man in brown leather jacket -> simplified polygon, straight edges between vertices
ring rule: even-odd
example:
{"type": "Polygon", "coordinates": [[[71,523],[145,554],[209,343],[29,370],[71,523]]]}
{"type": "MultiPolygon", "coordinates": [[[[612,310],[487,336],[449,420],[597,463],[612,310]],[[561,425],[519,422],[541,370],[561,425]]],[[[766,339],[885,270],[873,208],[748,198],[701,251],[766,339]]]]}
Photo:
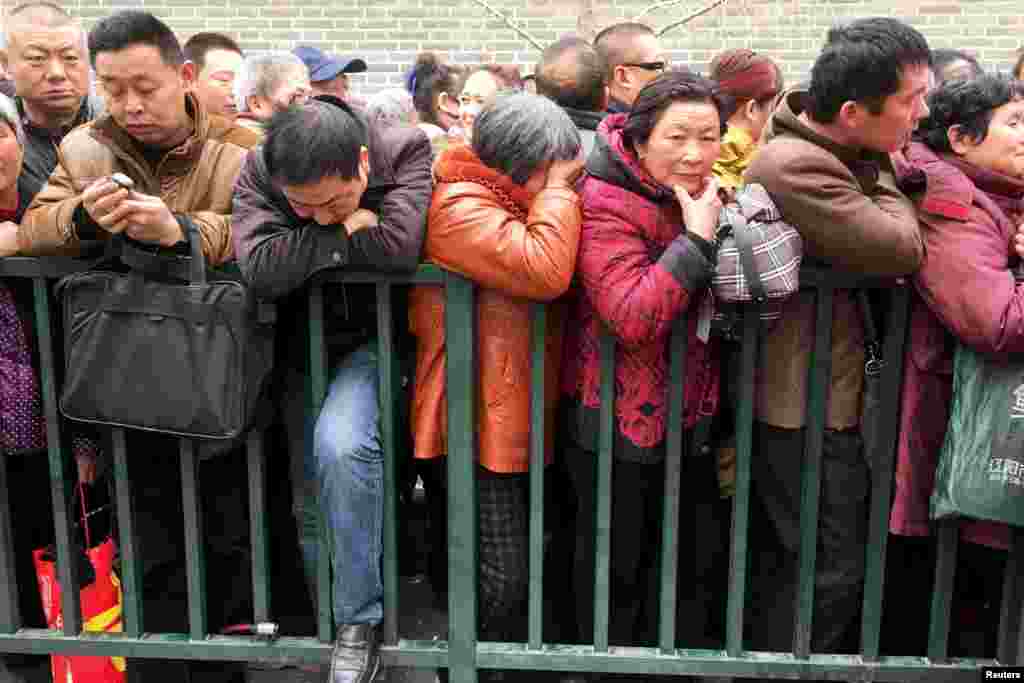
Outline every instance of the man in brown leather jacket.
{"type": "Polygon", "coordinates": [[[381,567],[383,512],[383,456],[380,430],[374,285],[343,285],[323,298],[338,303],[340,309],[325,316],[329,353],[335,360],[331,384],[319,416],[306,415],[308,341],[303,331],[309,330],[306,283],[314,274],[330,269],[412,271],[419,263],[432,187],[430,143],[418,127],[373,127],[340,99],[327,96],[277,113],[268,121],[266,143],[249,155],[234,191],[234,242],[239,265],[257,295],[282,302],[279,308],[295,317],[279,321],[281,364],[287,373],[285,406],[299,531],[308,576],[315,576],[318,553],[318,510],[323,509],[333,541],[333,610],[338,629],[329,683],[369,683],[378,671],[377,630],[383,616],[381,567]]]}

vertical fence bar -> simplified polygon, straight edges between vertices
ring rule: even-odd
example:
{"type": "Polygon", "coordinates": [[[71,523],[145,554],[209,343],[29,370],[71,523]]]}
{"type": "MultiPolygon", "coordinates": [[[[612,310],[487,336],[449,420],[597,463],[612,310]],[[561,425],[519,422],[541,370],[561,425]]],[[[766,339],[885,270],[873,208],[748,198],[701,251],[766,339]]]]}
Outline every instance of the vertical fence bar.
{"type": "Polygon", "coordinates": [[[21,627],[21,617],[18,599],[16,568],[16,552],[11,521],[6,453],[0,453],[0,633],[14,633],[21,627]]]}
{"type": "Polygon", "coordinates": [[[252,573],[254,604],[254,617],[257,622],[270,621],[271,605],[271,574],[269,556],[269,535],[268,512],[266,502],[266,478],[264,454],[264,433],[255,427],[247,436],[247,447],[250,519],[250,532],[253,556],[252,561],[252,573]]]}
{"type": "Polygon", "coordinates": [[[530,406],[530,537],[529,620],[528,643],[531,649],[540,649],[543,641],[544,587],[544,514],[545,492],[544,488],[546,432],[545,413],[547,388],[545,382],[546,358],[547,308],[545,303],[533,303],[531,307],[531,363],[530,406]]]}
{"type": "Polygon", "coordinates": [[[120,572],[123,585],[124,615],[124,633],[131,637],[138,637],[143,633],[142,567],[135,524],[136,516],[136,505],[133,493],[128,460],[125,429],[115,428],[110,431],[114,463],[114,474],[120,546],[121,566],[120,572]]]}
{"type": "Polygon", "coordinates": [[[810,653],[813,619],[820,490],[822,453],[831,369],[831,351],[834,290],[826,284],[816,292],[815,346],[808,372],[808,389],[800,518],[799,579],[795,610],[794,654],[797,658],[806,659],[810,653]]]}
{"type": "Polygon", "coordinates": [[[909,308],[909,290],[906,285],[892,290],[891,309],[883,354],[886,364],[883,372],[882,403],[877,430],[880,437],[871,452],[866,452],[870,444],[865,444],[866,456],[873,465],[871,471],[873,479],[870,503],[869,540],[866,550],[866,568],[862,615],[861,644],[862,655],[869,661],[876,661],[879,655],[885,581],[885,569],[895,452],[899,430],[900,409],[900,390],[902,383],[904,351],[908,328],[909,308]]]}
{"type": "Polygon", "coordinates": [[[395,411],[398,403],[395,394],[395,356],[392,290],[390,283],[381,282],[376,285],[378,340],[377,352],[379,375],[379,397],[381,409],[380,426],[384,456],[383,467],[384,504],[383,517],[383,534],[384,642],[390,646],[398,643],[398,616],[399,612],[397,530],[397,479],[396,428],[395,411]]]}
{"type": "Polygon", "coordinates": [[[736,447],[736,479],[733,503],[729,588],[727,603],[726,649],[729,656],[740,657],[743,650],[744,611],[747,575],[749,515],[751,492],[751,463],[753,442],[754,396],[754,377],[758,342],[759,310],[754,306],[748,306],[744,312],[742,344],[740,354],[736,447]]]}
{"type": "Polygon", "coordinates": [[[608,647],[611,528],[611,475],[614,443],[615,359],[616,340],[606,329],[599,338],[601,373],[597,484],[597,509],[595,534],[594,647],[596,652],[606,652],[608,647]]]}
{"type": "Polygon", "coordinates": [[[192,439],[184,438],[179,440],[180,449],[186,553],[189,621],[189,632],[192,640],[205,640],[207,625],[205,558],[205,550],[202,529],[202,518],[199,469],[196,459],[195,444],[192,439]]]}
{"type": "MultiPolygon", "coordinates": [[[[319,414],[326,397],[327,389],[327,362],[324,338],[323,299],[323,286],[317,283],[310,285],[309,314],[310,371],[312,387],[310,418],[314,421],[319,414]]],[[[327,532],[326,520],[322,508],[318,511],[319,527],[319,550],[317,556],[317,613],[318,637],[321,642],[332,642],[331,557],[331,542],[327,532]]]]}
{"type": "Polygon", "coordinates": [[[946,661],[950,626],[954,583],[959,541],[959,523],[954,520],[944,520],[939,523],[936,572],[932,598],[928,642],[928,656],[933,662],[940,663],[946,661]]]}
{"type": "Polygon", "coordinates": [[[678,579],[678,549],[680,505],[680,483],[682,460],[686,456],[694,457],[699,454],[687,453],[684,443],[685,365],[687,353],[689,316],[681,316],[674,321],[670,342],[669,420],[667,433],[661,550],[661,582],[659,632],[660,649],[665,655],[675,652],[676,630],[676,611],[678,579]]]}
{"type": "Polygon", "coordinates": [[[41,388],[47,435],[47,445],[55,526],[57,557],[57,570],[61,587],[64,626],[63,631],[65,636],[77,636],[82,630],[77,562],[69,561],[73,557],[72,526],[70,515],[71,458],[65,458],[63,453],[57,404],[56,379],[48,289],[45,278],[34,278],[33,283],[34,306],[41,372],[41,388]]]}
{"type": "Polygon", "coordinates": [[[448,444],[448,464],[449,616],[449,679],[459,683],[476,683],[477,605],[477,568],[476,421],[476,331],[475,294],[472,282],[450,273],[446,275],[446,313],[448,444]]]}
{"type": "Polygon", "coordinates": [[[1008,665],[1020,656],[1017,643],[1021,630],[1021,574],[1024,570],[1024,529],[1014,528],[1012,546],[1007,558],[1003,587],[999,629],[997,658],[999,662],[1008,665]]]}

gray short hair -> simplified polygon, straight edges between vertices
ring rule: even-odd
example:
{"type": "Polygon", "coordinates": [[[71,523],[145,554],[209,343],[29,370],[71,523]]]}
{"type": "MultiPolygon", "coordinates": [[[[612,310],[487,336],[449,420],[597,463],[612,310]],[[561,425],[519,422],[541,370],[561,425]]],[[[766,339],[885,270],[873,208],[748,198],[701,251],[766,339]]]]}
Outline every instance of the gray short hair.
{"type": "Polygon", "coordinates": [[[9,126],[14,133],[19,144],[23,149],[25,145],[25,135],[18,110],[14,100],[4,95],[0,94],[0,122],[5,123],[9,126]]]}
{"type": "Polygon", "coordinates": [[[415,112],[412,97],[407,90],[395,88],[378,92],[368,98],[365,109],[366,118],[371,122],[384,126],[391,126],[399,124],[412,125],[415,112]]]}
{"type": "Polygon", "coordinates": [[[235,81],[235,95],[236,105],[239,112],[249,111],[248,99],[255,96],[269,97],[287,74],[294,70],[301,70],[308,73],[306,65],[296,56],[289,52],[277,52],[268,54],[246,57],[235,81]]]}
{"type": "Polygon", "coordinates": [[[581,138],[576,127],[567,114],[552,101],[544,97],[528,93],[517,92],[500,95],[484,108],[474,123],[471,147],[484,164],[505,174],[518,184],[525,184],[531,175],[545,163],[573,159],[580,153],[581,138]]]}

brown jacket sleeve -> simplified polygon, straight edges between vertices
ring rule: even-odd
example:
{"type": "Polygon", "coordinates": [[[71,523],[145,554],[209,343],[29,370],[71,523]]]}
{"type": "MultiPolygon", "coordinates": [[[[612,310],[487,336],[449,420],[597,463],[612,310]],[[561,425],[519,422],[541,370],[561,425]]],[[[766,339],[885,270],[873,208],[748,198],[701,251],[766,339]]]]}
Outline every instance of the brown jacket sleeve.
{"type": "Polygon", "coordinates": [[[454,183],[438,189],[429,214],[425,252],[427,259],[447,269],[461,274],[484,286],[513,296],[543,301],[557,298],[569,288],[575,266],[581,225],[580,201],[576,193],[568,188],[546,188],[536,195],[525,224],[506,210],[488,190],[470,183],[454,183]]]}
{"type": "MultiPolygon", "coordinates": [[[[43,256],[64,253],[78,246],[79,242],[73,219],[74,210],[81,204],[79,184],[83,181],[74,181],[61,160],[58,164],[46,184],[33,200],[26,212],[18,231],[19,250],[21,254],[31,256],[43,256]]],[[[82,175],[76,178],[84,178],[85,168],[82,175]]],[[[103,174],[97,173],[96,178],[103,174]]]]}
{"type": "Polygon", "coordinates": [[[808,255],[850,272],[868,275],[893,277],[911,274],[920,266],[923,256],[923,246],[914,205],[896,187],[891,174],[884,172],[870,194],[866,194],[854,174],[837,158],[809,142],[781,139],[764,145],[746,172],[746,182],[763,184],[786,218],[801,234],[808,255]]]}

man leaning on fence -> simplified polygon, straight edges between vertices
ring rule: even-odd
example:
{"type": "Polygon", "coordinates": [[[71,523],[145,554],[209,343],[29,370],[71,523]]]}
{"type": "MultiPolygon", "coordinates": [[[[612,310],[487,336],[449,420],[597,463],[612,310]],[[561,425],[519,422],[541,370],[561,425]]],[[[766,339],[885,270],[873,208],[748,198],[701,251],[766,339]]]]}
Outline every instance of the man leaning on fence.
{"type": "Polygon", "coordinates": [[[377,632],[383,616],[381,563],[383,512],[383,476],[374,295],[372,285],[343,285],[324,296],[331,308],[324,317],[332,373],[330,386],[319,416],[309,416],[308,345],[308,280],[316,274],[331,269],[412,271],[419,262],[432,186],[430,145],[422,130],[404,126],[380,128],[368,124],[342,100],[328,96],[279,112],[269,121],[265,144],[250,153],[234,193],[234,238],[240,267],[257,295],[284,303],[278,308],[295,316],[281,322],[280,366],[288,369],[285,399],[296,510],[307,573],[315,574],[318,552],[318,503],[324,513],[333,545],[333,610],[338,629],[329,683],[364,683],[372,680],[378,667],[377,632]]]}
{"type": "Polygon", "coordinates": [[[194,66],[186,63],[178,40],[164,22],[145,12],[123,11],[102,20],[90,32],[91,59],[106,96],[109,113],[67,135],[60,147],[60,161],[47,184],[36,197],[19,229],[18,241],[21,254],[42,255],[77,250],[83,240],[105,240],[122,233],[126,243],[188,253],[180,216],[187,214],[199,229],[207,261],[214,266],[231,258],[230,215],[232,187],[247,150],[233,141],[237,138],[252,143],[253,137],[224,118],[209,116],[196,99],[186,92],[187,72],[194,66]],[[120,171],[136,183],[131,191],[119,187],[109,177],[120,171]]]}
{"type": "MultiPolygon", "coordinates": [[[[913,205],[895,187],[889,155],[906,145],[917,123],[929,113],[924,99],[929,83],[930,52],[925,38],[914,29],[894,19],[872,17],[830,30],[825,48],[814,64],[809,89],[788,92],[764,133],[766,141],[746,172],[746,182],[764,185],[788,221],[804,239],[805,261],[853,274],[893,277],[914,273],[922,261],[923,246],[913,205]]],[[[764,337],[759,364],[757,450],[752,460],[755,499],[766,514],[755,514],[751,539],[758,554],[760,575],[753,585],[753,649],[784,650],[792,648],[798,549],[808,364],[815,337],[814,294],[804,293],[790,301],[779,324],[764,337]],[[764,530],[756,531],[757,523],[766,520],[764,530]]],[[[834,652],[856,618],[864,573],[870,479],[859,429],[865,355],[862,319],[852,292],[840,290],[835,295],[830,386],[821,465],[822,478],[811,651],[834,652]]]]}

